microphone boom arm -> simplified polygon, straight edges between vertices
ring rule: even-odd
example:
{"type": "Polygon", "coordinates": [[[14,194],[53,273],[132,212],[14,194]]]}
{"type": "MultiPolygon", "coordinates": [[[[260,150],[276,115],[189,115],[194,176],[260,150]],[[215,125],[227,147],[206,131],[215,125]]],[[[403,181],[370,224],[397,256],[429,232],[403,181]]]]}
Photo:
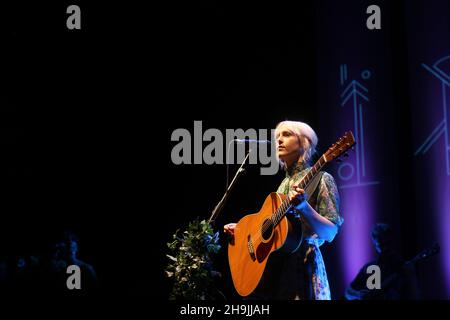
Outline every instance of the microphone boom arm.
{"type": "Polygon", "coordinates": [[[227,199],[235,183],[239,177],[245,170],[243,167],[252,151],[251,148],[243,160],[241,165],[235,174],[234,178],[233,179],[226,190],[222,198],[219,202],[215,207],[209,219],[209,223],[213,225],[218,216],[222,210],[227,199]]]}

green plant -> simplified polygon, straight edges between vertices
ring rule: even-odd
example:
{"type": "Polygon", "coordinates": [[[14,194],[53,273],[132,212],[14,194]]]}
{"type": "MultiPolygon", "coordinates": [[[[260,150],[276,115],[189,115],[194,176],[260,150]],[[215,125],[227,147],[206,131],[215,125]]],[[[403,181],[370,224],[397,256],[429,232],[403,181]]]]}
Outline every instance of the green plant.
{"type": "Polygon", "coordinates": [[[195,221],[190,222],[186,230],[180,234],[180,230],[177,230],[173,236],[173,241],[167,244],[171,254],[166,254],[170,261],[165,270],[166,276],[173,280],[173,286],[169,298],[172,300],[178,299],[199,300],[213,299],[217,297],[218,291],[214,289],[212,285],[215,277],[220,275],[217,271],[213,270],[212,255],[216,253],[220,250],[219,239],[219,232],[214,233],[210,224],[204,220],[200,221],[197,217],[195,221]]]}

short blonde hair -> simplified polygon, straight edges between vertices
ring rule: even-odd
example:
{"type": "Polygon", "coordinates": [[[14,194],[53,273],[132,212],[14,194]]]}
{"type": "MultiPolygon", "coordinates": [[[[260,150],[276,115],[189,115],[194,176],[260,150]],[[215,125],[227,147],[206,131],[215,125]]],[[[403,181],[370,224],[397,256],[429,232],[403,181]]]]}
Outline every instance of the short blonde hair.
{"type": "MultiPolygon", "coordinates": [[[[285,127],[297,136],[300,142],[304,149],[304,152],[301,160],[310,163],[313,156],[316,152],[316,147],[318,142],[318,138],[314,130],[307,124],[303,122],[297,121],[290,121],[286,120],[278,123],[275,129],[275,140],[277,141],[276,137],[278,136],[280,127],[283,126],[285,127]]],[[[277,148],[276,156],[283,168],[286,165],[279,159],[278,154],[278,150],[277,148]]]]}

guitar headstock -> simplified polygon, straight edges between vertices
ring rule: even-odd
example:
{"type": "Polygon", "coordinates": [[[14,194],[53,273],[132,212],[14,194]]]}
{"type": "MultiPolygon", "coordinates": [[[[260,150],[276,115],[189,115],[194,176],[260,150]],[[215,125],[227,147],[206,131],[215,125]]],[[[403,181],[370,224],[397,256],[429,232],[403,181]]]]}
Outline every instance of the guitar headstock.
{"type": "Polygon", "coordinates": [[[341,137],[324,153],[324,157],[326,161],[326,162],[330,162],[335,159],[339,157],[343,154],[349,149],[356,143],[353,135],[351,131],[348,131],[341,137]]]}
{"type": "Polygon", "coordinates": [[[436,243],[431,247],[424,250],[417,255],[413,260],[415,262],[417,261],[426,259],[440,252],[440,248],[439,244],[436,243]]]}

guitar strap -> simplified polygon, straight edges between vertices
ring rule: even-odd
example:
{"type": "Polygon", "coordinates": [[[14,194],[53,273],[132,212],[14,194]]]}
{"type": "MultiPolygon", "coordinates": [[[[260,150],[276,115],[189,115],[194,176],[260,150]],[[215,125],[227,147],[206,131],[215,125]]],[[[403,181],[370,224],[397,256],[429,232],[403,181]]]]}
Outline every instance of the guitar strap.
{"type": "Polygon", "coordinates": [[[306,189],[305,190],[306,195],[307,193],[308,198],[308,202],[312,205],[316,201],[314,195],[316,192],[319,184],[323,175],[323,173],[321,170],[316,176],[310,183],[306,189]]]}

